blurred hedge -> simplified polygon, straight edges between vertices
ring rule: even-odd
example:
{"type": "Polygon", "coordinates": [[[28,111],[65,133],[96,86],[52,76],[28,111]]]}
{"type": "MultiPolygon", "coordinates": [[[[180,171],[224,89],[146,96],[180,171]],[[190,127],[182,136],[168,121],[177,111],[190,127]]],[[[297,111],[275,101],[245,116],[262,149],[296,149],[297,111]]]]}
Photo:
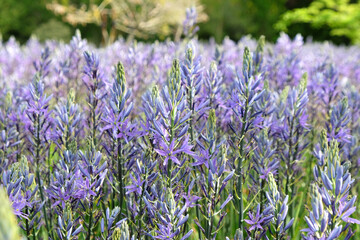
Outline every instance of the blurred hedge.
{"type": "Polygon", "coordinates": [[[349,41],[354,44],[360,44],[360,1],[342,0],[315,0],[307,7],[294,9],[285,13],[275,26],[276,29],[282,31],[288,31],[290,27],[298,25],[307,25],[316,30],[320,30],[315,36],[319,36],[320,34],[324,34],[324,30],[327,38],[340,42],[345,41],[349,41]]]}
{"type": "Polygon", "coordinates": [[[232,39],[238,39],[245,35],[250,34],[257,38],[262,35],[266,36],[267,40],[275,40],[278,35],[278,31],[274,30],[273,26],[277,21],[279,16],[286,11],[286,0],[251,0],[253,1],[245,0],[204,0],[202,1],[205,6],[205,11],[209,16],[209,21],[202,24],[200,24],[200,30],[199,35],[203,38],[214,36],[217,41],[221,41],[224,36],[228,36],[232,39]]]}
{"type": "MultiPolygon", "coordinates": [[[[314,25],[312,20],[306,21],[298,21],[292,16],[300,11],[292,9],[301,8],[300,17],[314,17],[307,10],[312,9],[311,3],[320,2],[340,2],[346,9],[350,3],[360,7],[359,0],[301,0],[303,1],[292,0],[200,0],[204,7],[209,20],[200,24],[200,30],[198,34],[201,39],[208,39],[213,36],[219,43],[226,35],[232,39],[237,40],[243,36],[249,34],[255,37],[262,35],[266,36],[267,40],[275,41],[281,30],[285,30],[290,36],[294,36],[299,32],[306,37],[311,35],[316,40],[331,40],[337,44],[355,42],[350,35],[354,32],[351,27],[357,26],[358,22],[350,21],[344,21],[352,26],[345,25],[339,30],[340,34],[333,34],[334,30],[333,24],[326,23],[314,25]]],[[[34,33],[41,39],[53,38],[68,41],[69,37],[74,34],[76,28],[80,28],[83,36],[96,44],[100,44],[102,38],[101,33],[101,26],[94,24],[89,24],[85,26],[80,25],[75,27],[63,22],[61,16],[55,16],[54,13],[46,8],[46,4],[53,2],[53,0],[0,0],[0,33],[5,41],[12,35],[16,37],[20,42],[24,42],[34,33]]],[[[74,4],[78,6],[91,3],[97,4],[103,0],[57,0],[57,2],[64,4],[74,4]]],[[[347,19],[359,19],[359,11],[352,11],[357,17],[347,19]]],[[[152,41],[162,36],[149,37],[147,41],[152,41]]],[[[316,16],[321,16],[321,8],[316,16]]],[[[335,9],[335,12],[340,10],[335,9]]]]}
{"type": "Polygon", "coordinates": [[[25,41],[35,30],[39,25],[48,21],[53,18],[53,14],[46,10],[44,0],[0,0],[0,32],[5,40],[9,38],[12,35],[21,41],[25,41]]]}

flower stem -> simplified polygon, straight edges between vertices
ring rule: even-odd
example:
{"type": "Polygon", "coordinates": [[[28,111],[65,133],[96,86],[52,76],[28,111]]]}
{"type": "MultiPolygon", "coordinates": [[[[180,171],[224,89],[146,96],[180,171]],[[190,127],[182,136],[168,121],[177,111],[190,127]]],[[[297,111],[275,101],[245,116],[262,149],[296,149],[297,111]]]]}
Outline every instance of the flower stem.
{"type": "Polygon", "coordinates": [[[242,173],[244,154],[244,147],[245,139],[244,141],[245,136],[246,128],[245,128],[248,111],[248,87],[246,90],[246,103],[242,120],[242,125],[240,137],[239,152],[238,164],[237,168],[238,182],[236,191],[237,191],[239,197],[238,201],[239,213],[239,227],[242,233],[243,235],[244,233],[244,229],[243,206],[242,185],[243,184],[242,179],[242,173]]]}
{"type": "Polygon", "coordinates": [[[90,203],[90,209],[89,214],[90,216],[88,228],[88,232],[87,235],[86,240],[90,240],[91,238],[92,232],[92,228],[93,212],[93,203],[92,199],[93,200],[91,196],[90,203]]]}
{"type": "MultiPolygon", "coordinates": [[[[44,204],[45,201],[42,184],[41,182],[39,165],[40,163],[40,150],[41,146],[40,133],[41,124],[40,123],[40,117],[38,113],[36,116],[35,123],[36,133],[35,140],[36,156],[35,161],[36,159],[36,178],[40,193],[41,200],[44,204]]],[[[47,232],[50,236],[52,236],[49,225],[47,217],[46,209],[46,205],[45,203],[42,207],[42,209],[45,221],[45,225],[47,232]]]]}

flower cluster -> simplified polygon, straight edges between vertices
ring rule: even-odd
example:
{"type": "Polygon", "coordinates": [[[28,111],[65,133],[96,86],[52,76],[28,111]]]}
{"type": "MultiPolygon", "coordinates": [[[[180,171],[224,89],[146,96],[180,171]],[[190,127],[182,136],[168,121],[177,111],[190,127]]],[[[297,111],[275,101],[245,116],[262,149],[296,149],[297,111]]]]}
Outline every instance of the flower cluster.
{"type": "Polygon", "coordinates": [[[309,212],[309,217],[305,217],[308,227],[302,231],[307,232],[306,239],[322,238],[331,239],[339,238],[342,233],[346,234],[346,239],[348,239],[354,234],[349,224],[353,223],[360,224],[359,220],[350,217],[356,210],[355,202],[356,196],[351,197],[350,191],[354,182],[349,171],[351,165],[349,161],[341,161],[339,154],[339,144],[336,140],[332,140],[329,144],[326,138],[326,134],[323,130],[321,138],[322,138],[320,149],[316,153],[318,160],[318,165],[314,167],[314,171],[315,183],[312,184],[310,193],[311,197],[311,204],[312,208],[309,212]]]}
{"type": "Polygon", "coordinates": [[[184,40],[176,42],[169,41],[152,43],[126,42],[122,39],[104,48],[97,48],[87,43],[77,31],[69,44],[52,41],[41,43],[32,38],[24,47],[12,40],[0,43],[0,210],[0,239],[19,239],[17,233],[28,239],[120,239],[125,240],[172,239],[176,240],[195,239],[256,239],[358,239],[360,230],[356,197],[359,186],[358,175],[360,164],[360,138],[359,49],[355,47],[336,47],[329,44],[304,43],[300,35],[293,40],[283,33],[275,44],[267,43],[262,36],[258,41],[247,37],[236,43],[226,38],[222,44],[198,42],[195,37],[197,17],[195,9],[189,9],[184,24],[184,40]]]}

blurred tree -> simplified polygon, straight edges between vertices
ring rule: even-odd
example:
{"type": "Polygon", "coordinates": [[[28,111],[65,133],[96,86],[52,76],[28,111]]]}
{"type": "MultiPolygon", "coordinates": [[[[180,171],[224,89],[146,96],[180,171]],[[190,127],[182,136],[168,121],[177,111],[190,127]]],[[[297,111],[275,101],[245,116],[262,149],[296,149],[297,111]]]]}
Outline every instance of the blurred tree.
{"type": "Polygon", "coordinates": [[[223,37],[227,35],[232,39],[239,39],[243,36],[249,34],[257,38],[262,35],[266,36],[267,40],[274,40],[278,37],[278,32],[274,30],[273,26],[279,18],[277,17],[286,11],[285,4],[287,0],[255,0],[251,1],[247,0],[202,0],[201,2],[205,7],[205,11],[209,16],[209,21],[204,23],[200,24],[199,36],[203,38],[208,38],[214,36],[217,42],[222,41],[223,37]]]}
{"type": "Polygon", "coordinates": [[[22,42],[28,39],[32,32],[36,29],[39,24],[46,22],[54,15],[46,9],[44,0],[23,0],[19,1],[9,0],[0,0],[0,32],[4,39],[8,39],[12,35],[22,42]]]}
{"type": "Polygon", "coordinates": [[[34,33],[42,40],[48,38],[68,40],[68,34],[72,35],[76,27],[80,29],[84,37],[96,44],[114,41],[116,37],[120,34],[129,39],[135,38],[147,41],[162,40],[174,34],[174,39],[180,38],[182,29],[182,23],[185,18],[185,8],[193,5],[197,5],[198,18],[200,30],[196,33],[200,39],[208,39],[213,36],[218,43],[226,36],[238,41],[242,36],[250,34],[255,38],[265,34],[267,41],[276,41],[280,30],[285,30],[291,37],[300,32],[303,36],[312,36],[316,40],[330,40],[339,44],[358,41],[359,9],[359,0],[236,0],[99,0],[0,0],[0,34],[5,41],[13,34],[22,44],[34,33]],[[297,8],[310,10],[304,14],[297,8]],[[322,3],[325,7],[319,7],[318,3],[322,3]],[[204,21],[207,14],[209,21],[204,21]],[[59,16],[54,15],[55,11],[59,16]],[[335,3],[336,7],[331,7],[335,3]],[[288,13],[284,14],[289,9],[288,13]]]}
{"type": "Polygon", "coordinates": [[[205,21],[207,16],[203,12],[203,7],[195,0],[104,0],[102,1],[93,1],[88,4],[81,4],[77,6],[73,4],[61,2],[54,2],[47,5],[49,9],[55,13],[63,16],[63,20],[75,26],[79,24],[85,25],[91,23],[100,26],[102,31],[103,43],[107,44],[113,42],[119,33],[127,35],[129,40],[135,38],[147,39],[154,36],[163,39],[179,30],[185,17],[186,8],[193,6],[197,6],[198,16],[198,21],[205,21]]]}
{"type": "Polygon", "coordinates": [[[323,40],[324,34],[325,31],[325,38],[328,38],[327,33],[335,40],[340,39],[337,37],[346,37],[352,44],[360,44],[360,1],[340,0],[314,0],[308,7],[296,9],[286,12],[276,24],[275,27],[277,30],[289,32],[289,27],[300,24],[309,24],[314,29],[320,29],[314,36],[316,40],[323,40]]]}
{"type": "Polygon", "coordinates": [[[48,39],[58,40],[59,41],[61,40],[66,42],[70,41],[71,37],[72,37],[71,28],[62,22],[55,19],[51,19],[47,22],[42,24],[34,30],[33,34],[41,41],[44,41],[48,39]]]}

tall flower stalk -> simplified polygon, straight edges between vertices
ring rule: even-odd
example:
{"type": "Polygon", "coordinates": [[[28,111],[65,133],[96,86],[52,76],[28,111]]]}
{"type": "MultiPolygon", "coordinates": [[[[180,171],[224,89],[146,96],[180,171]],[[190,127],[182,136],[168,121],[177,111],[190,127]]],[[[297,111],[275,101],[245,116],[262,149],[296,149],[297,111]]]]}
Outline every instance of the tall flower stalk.
{"type": "Polygon", "coordinates": [[[96,148],[98,147],[98,143],[101,139],[101,136],[99,132],[99,129],[101,121],[103,101],[106,95],[104,91],[105,84],[103,80],[103,76],[99,68],[99,61],[98,57],[94,54],[90,54],[85,51],[84,55],[86,62],[84,69],[84,74],[83,81],[88,90],[88,108],[89,106],[88,120],[87,120],[90,133],[90,137],[93,143],[96,148]]]}
{"type": "Polygon", "coordinates": [[[25,232],[26,237],[30,239],[36,239],[38,236],[38,230],[41,225],[41,220],[40,211],[42,210],[45,203],[38,201],[38,193],[39,188],[35,180],[35,176],[30,171],[28,163],[28,159],[23,155],[20,161],[12,164],[9,169],[3,173],[2,178],[3,184],[9,197],[14,213],[19,219],[19,225],[25,232]]]}
{"type": "MultiPolygon", "coordinates": [[[[117,188],[119,193],[118,196],[118,203],[120,207],[120,215],[125,212],[124,209],[125,191],[124,178],[126,171],[126,160],[125,151],[126,147],[137,134],[135,130],[135,125],[131,123],[130,118],[131,111],[133,107],[133,102],[129,103],[129,99],[131,96],[131,90],[127,89],[126,84],[126,80],[124,68],[122,64],[118,62],[113,79],[113,84],[110,93],[109,105],[105,108],[103,120],[104,126],[100,131],[106,132],[109,139],[109,143],[106,147],[109,156],[111,160],[111,166],[113,169],[113,173],[116,177],[117,188]]],[[[113,191],[114,202],[116,197],[114,197],[115,191],[113,191]]]]}
{"type": "Polygon", "coordinates": [[[12,119],[12,115],[15,109],[13,105],[13,96],[11,91],[7,91],[1,99],[3,103],[2,109],[0,109],[0,174],[6,168],[8,164],[9,164],[15,160],[18,153],[19,146],[18,146],[21,142],[18,130],[16,124],[17,122],[12,119]]]}
{"type": "Polygon", "coordinates": [[[238,225],[242,233],[244,233],[244,217],[243,194],[243,184],[245,177],[243,174],[243,170],[247,156],[245,151],[247,142],[247,134],[254,129],[259,120],[259,115],[261,112],[256,111],[255,104],[261,97],[263,93],[260,89],[261,75],[253,76],[252,58],[249,49],[246,47],[244,51],[243,60],[242,76],[238,73],[234,84],[235,89],[232,93],[229,103],[229,107],[233,109],[234,114],[234,118],[230,126],[235,135],[237,155],[238,156],[236,160],[235,165],[237,180],[234,191],[235,201],[238,211],[239,216],[238,219],[238,225]]]}
{"type": "Polygon", "coordinates": [[[256,183],[258,185],[260,193],[259,201],[260,205],[261,212],[263,209],[265,197],[265,187],[269,174],[276,175],[280,164],[280,162],[276,157],[275,150],[273,147],[273,141],[268,137],[268,133],[269,129],[265,128],[258,133],[254,136],[256,145],[256,149],[254,151],[253,159],[254,163],[254,167],[258,175],[258,179],[256,183]]]}
{"type": "Polygon", "coordinates": [[[54,141],[59,151],[60,155],[63,151],[70,150],[74,152],[76,151],[79,143],[79,135],[81,131],[80,125],[83,119],[79,107],[79,105],[75,103],[75,93],[73,89],[71,89],[68,95],[66,100],[58,104],[55,109],[54,113],[55,117],[54,121],[56,126],[56,129],[53,134],[54,141]]]}
{"type": "Polygon", "coordinates": [[[108,171],[107,166],[107,162],[102,160],[102,154],[95,150],[94,144],[90,139],[88,144],[87,151],[84,153],[80,151],[81,161],[79,164],[79,168],[81,175],[77,180],[77,185],[79,186],[79,190],[77,192],[77,197],[81,206],[81,216],[84,222],[85,222],[84,227],[86,231],[86,240],[92,239],[94,232],[99,221],[100,215],[98,214],[99,208],[96,207],[100,204],[103,189],[102,186],[103,185],[108,171]]]}
{"type": "Polygon", "coordinates": [[[348,104],[348,100],[345,96],[341,101],[331,108],[330,120],[329,121],[326,125],[328,132],[328,138],[331,139],[336,139],[339,143],[339,148],[341,149],[344,145],[345,143],[349,143],[351,138],[350,131],[348,125],[351,120],[351,117],[348,104]]]}
{"type": "Polygon", "coordinates": [[[49,145],[48,141],[50,137],[49,131],[52,124],[51,112],[49,109],[49,103],[52,96],[47,96],[44,92],[44,78],[48,75],[50,62],[49,57],[50,53],[48,48],[46,48],[42,53],[40,62],[34,64],[37,71],[29,88],[30,90],[28,98],[28,107],[26,112],[31,124],[28,129],[31,134],[29,140],[31,144],[30,150],[34,164],[35,164],[36,180],[39,189],[41,200],[44,203],[42,209],[47,232],[52,237],[51,216],[49,220],[46,208],[46,197],[44,193],[43,182],[41,178],[41,171],[40,167],[44,162],[44,157],[48,149],[49,145]]]}
{"type": "Polygon", "coordinates": [[[216,118],[215,111],[213,108],[210,112],[206,128],[206,132],[202,135],[203,143],[199,142],[199,147],[201,148],[202,156],[196,157],[197,161],[192,165],[197,166],[202,166],[205,168],[201,168],[201,174],[199,182],[202,192],[201,212],[205,221],[199,222],[200,219],[195,221],[204,236],[204,239],[216,239],[217,233],[222,227],[222,223],[226,215],[225,207],[233,198],[232,194],[227,194],[225,191],[226,187],[234,175],[234,170],[226,174],[227,158],[226,154],[227,152],[225,145],[221,145],[223,141],[219,143],[216,142],[217,138],[216,133],[216,118]],[[224,201],[221,197],[224,195],[228,196],[224,201]]]}
{"type": "Polygon", "coordinates": [[[292,225],[294,221],[294,218],[291,218],[289,222],[286,223],[286,219],[288,212],[288,196],[282,197],[280,193],[277,188],[277,184],[274,177],[272,173],[269,173],[268,178],[269,187],[266,193],[266,197],[268,202],[268,205],[271,209],[273,217],[270,222],[269,231],[273,239],[279,240],[287,237],[287,231],[292,225]]]}
{"type": "Polygon", "coordinates": [[[337,239],[341,236],[345,236],[345,239],[350,239],[354,233],[351,228],[351,224],[360,224],[359,220],[350,217],[356,210],[356,206],[354,206],[356,200],[356,196],[351,196],[350,190],[354,182],[349,171],[351,163],[348,161],[341,161],[339,151],[338,141],[334,140],[328,142],[326,132],[322,130],[320,145],[315,152],[318,161],[313,170],[315,181],[311,186],[311,208],[309,208],[309,217],[305,217],[308,227],[302,231],[308,233],[302,237],[305,239],[337,239]]]}
{"type": "MultiPolygon", "coordinates": [[[[298,171],[299,168],[298,163],[302,158],[303,151],[307,145],[307,142],[305,137],[309,130],[309,126],[307,122],[307,111],[306,106],[309,101],[307,91],[307,75],[305,74],[297,87],[289,88],[285,88],[281,93],[279,97],[280,102],[276,112],[276,118],[272,125],[273,134],[276,138],[278,143],[277,151],[281,160],[281,168],[285,168],[285,172],[284,176],[278,176],[278,187],[284,186],[284,193],[289,196],[290,202],[293,202],[290,206],[288,217],[291,220],[294,216],[294,206],[295,202],[294,199],[297,194],[296,190],[295,180],[299,172],[298,171]],[[278,122],[284,122],[285,124],[281,127],[278,122]]],[[[293,227],[291,230],[293,236],[293,227]]]]}
{"type": "Polygon", "coordinates": [[[187,105],[190,112],[191,113],[189,121],[189,128],[190,140],[193,145],[196,138],[195,128],[196,118],[196,114],[200,111],[207,105],[208,101],[204,101],[199,103],[198,95],[201,91],[202,79],[202,69],[200,63],[201,58],[195,55],[195,50],[194,46],[190,43],[186,49],[185,60],[181,68],[181,75],[183,84],[185,87],[186,96],[187,100],[187,105]]]}
{"type": "Polygon", "coordinates": [[[156,101],[158,110],[159,112],[158,119],[153,119],[154,130],[153,130],[157,144],[155,151],[163,158],[163,170],[167,171],[168,182],[171,186],[172,172],[172,164],[174,163],[181,167],[182,164],[177,157],[182,153],[188,154],[190,155],[194,153],[191,150],[192,146],[189,143],[189,138],[186,133],[187,133],[189,127],[188,122],[191,116],[191,112],[186,109],[185,100],[185,93],[181,83],[180,65],[178,60],[174,60],[167,84],[162,91],[162,97],[158,97],[156,101]]]}
{"type": "MultiPolygon", "coordinates": [[[[199,123],[199,120],[209,102],[206,98],[200,102],[199,98],[199,94],[201,90],[202,82],[202,68],[200,62],[201,58],[198,56],[196,56],[194,44],[189,43],[186,50],[184,63],[182,65],[181,70],[182,81],[185,88],[186,95],[187,101],[187,106],[190,113],[189,123],[188,121],[189,127],[190,142],[194,147],[198,136],[198,132],[196,128],[196,123],[199,123]]],[[[197,205],[196,207],[196,215],[199,220],[199,210],[197,205]]],[[[196,177],[198,172],[193,171],[196,177]]],[[[196,193],[198,189],[196,184],[195,189],[196,193]]]]}

